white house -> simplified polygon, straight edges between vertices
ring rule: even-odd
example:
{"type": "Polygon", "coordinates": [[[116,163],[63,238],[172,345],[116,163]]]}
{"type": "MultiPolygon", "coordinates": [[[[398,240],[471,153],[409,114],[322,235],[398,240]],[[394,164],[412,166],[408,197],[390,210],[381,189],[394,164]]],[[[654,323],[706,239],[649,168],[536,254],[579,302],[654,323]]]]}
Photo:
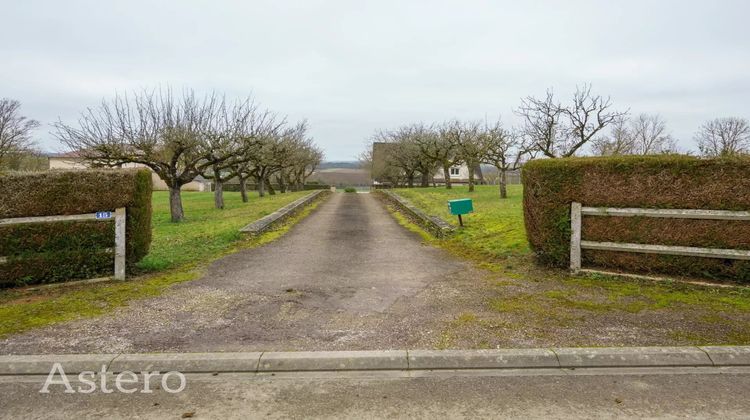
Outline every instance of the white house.
{"type": "MultiPolygon", "coordinates": [[[[468,183],[469,177],[469,169],[467,165],[463,164],[449,168],[449,172],[452,183],[468,183]]],[[[433,181],[436,183],[444,183],[445,179],[442,167],[437,171],[433,177],[433,181]]],[[[475,183],[479,183],[483,182],[483,176],[481,167],[475,168],[475,183]]]]}

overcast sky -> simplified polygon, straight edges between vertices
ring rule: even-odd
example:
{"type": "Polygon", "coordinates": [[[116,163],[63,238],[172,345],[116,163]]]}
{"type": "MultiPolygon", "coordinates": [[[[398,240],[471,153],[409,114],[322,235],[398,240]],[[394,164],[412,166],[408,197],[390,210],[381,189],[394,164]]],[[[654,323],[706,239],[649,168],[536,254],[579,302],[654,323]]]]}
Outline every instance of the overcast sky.
{"type": "Polygon", "coordinates": [[[583,82],[592,82],[594,91],[611,97],[616,107],[636,113],[661,113],[684,149],[693,148],[692,134],[703,120],[720,116],[750,117],[750,1],[459,1],[452,2],[430,1],[72,1],[0,0],[0,96],[21,100],[24,113],[46,124],[37,132],[42,146],[51,152],[62,149],[49,133],[49,124],[59,118],[71,123],[82,109],[118,92],[162,85],[226,92],[229,97],[253,94],[264,105],[294,120],[308,118],[314,138],[324,149],[328,160],[353,160],[376,129],[417,121],[431,122],[450,118],[481,119],[501,115],[508,125],[515,123],[512,111],[524,95],[542,95],[549,86],[564,100],[583,82]]]}

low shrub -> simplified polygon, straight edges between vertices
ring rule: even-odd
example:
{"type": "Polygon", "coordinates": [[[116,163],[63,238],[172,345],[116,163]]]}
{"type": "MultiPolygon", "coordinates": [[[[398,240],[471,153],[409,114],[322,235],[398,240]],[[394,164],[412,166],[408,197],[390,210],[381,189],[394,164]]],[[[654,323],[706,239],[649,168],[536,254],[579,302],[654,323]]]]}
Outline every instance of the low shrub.
{"type": "Polygon", "coordinates": [[[350,193],[355,193],[357,192],[356,188],[352,187],[346,187],[344,190],[345,192],[350,193]]]}
{"type": "MultiPolygon", "coordinates": [[[[712,209],[721,210],[750,210],[750,159],[702,159],[678,155],[592,158],[547,159],[533,161],[524,166],[522,173],[524,189],[524,221],[529,243],[541,263],[566,268],[569,264],[570,202],[581,202],[584,206],[654,208],[712,209]]],[[[643,218],[638,217],[583,217],[582,236],[586,240],[741,249],[750,249],[750,222],[735,221],[643,218]]],[[[638,271],[737,279],[750,282],[750,262],[746,261],[588,250],[583,250],[583,265],[638,271]]]]}
{"type": "MultiPolygon", "coordinates": [[[[81,214],[126,207],[126,260],[131,273],[135,264],[147,254],[151,241],[151,173],[147,170],[88,170],[84,171],[56,171],[33,173],[8,173],[0,176],[0,218],[81,214]]],[[[99,276],[111,275],[113,268],[113,252],[106,250],[114,245],[114,221],[72,221],[68,222],[25,224],[0,226],[0,256],[6,257],[6,262],[0,265],[0,286],[55,282],[99,276]]]]}

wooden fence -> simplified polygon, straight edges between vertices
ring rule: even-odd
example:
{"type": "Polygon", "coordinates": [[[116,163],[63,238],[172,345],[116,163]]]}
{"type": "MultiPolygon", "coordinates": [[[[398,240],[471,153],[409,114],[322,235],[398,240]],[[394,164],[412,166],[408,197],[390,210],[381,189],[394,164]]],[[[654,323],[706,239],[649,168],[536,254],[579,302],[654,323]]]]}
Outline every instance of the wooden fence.
{"type": "MultiPolygon", "coordinates": [[[[114,278],[118,280],[125,280],[126,254],[126,208],[122,208],[117,208],[114,212],[110,211],[73,215],[30,217],[12,218],[0,219],[0,226],[4,225],[38,223],[47,223],[67,221],[106,221],[114,219],[115,225],[114,270],[114,278]]],[[[7,257],[0,257],[0,263],[7,262],[7,257]]]]}
{"type": "Polygon", "coordinates": [[[737,211],[690,209],[662,209],[628,208],[584,207],[580,203],[572,202],[571,209],[570,269],[575,273],[581,270],[581,249],[602,250],[641,253],[662,254],[713,258],[750,260],[750,250],[745,250],[675,246],[644,244],[586,241],[581,238],[582,216],[605,216],[667,218],[725,220],[739,220],[750,221],[750,211],[737,211]]]}

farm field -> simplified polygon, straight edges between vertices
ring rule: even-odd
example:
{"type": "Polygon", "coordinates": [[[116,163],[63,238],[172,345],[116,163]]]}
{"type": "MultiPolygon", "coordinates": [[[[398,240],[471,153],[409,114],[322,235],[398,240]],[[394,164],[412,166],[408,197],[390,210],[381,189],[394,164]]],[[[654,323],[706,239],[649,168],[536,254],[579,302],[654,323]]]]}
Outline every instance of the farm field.
{"type": "Polygon", "coordinates": [[[459,198],[473,198],[475,212],[464,217],[465,227],[448,239],[436,240],[398,213],[393,214],[404,226],[423,236],[425,242],[466,258],[493,274],[467,285],[466,295],[456,298],[455,306],[464,308],[463,312],[447,322],[437,348],[501,347],[570,345],[582,346],[736,344],[750,344],[750,287],[727,288],[689,285],[677,282],[658,282],[625,279],[606,276],[569,276],[566,270],[547,269],[536,265],[527,243],[523,222],[522,186],[510,185],[508,199],[501,200],[496,186],[477,186],[476,191],[470,194],[465,186],[456,186],[451,190],[440,188],[399,189],[395,191],[428,214],[436,215],[457,226],[457,219],[449,214],[447,200],[459,198]]]}

